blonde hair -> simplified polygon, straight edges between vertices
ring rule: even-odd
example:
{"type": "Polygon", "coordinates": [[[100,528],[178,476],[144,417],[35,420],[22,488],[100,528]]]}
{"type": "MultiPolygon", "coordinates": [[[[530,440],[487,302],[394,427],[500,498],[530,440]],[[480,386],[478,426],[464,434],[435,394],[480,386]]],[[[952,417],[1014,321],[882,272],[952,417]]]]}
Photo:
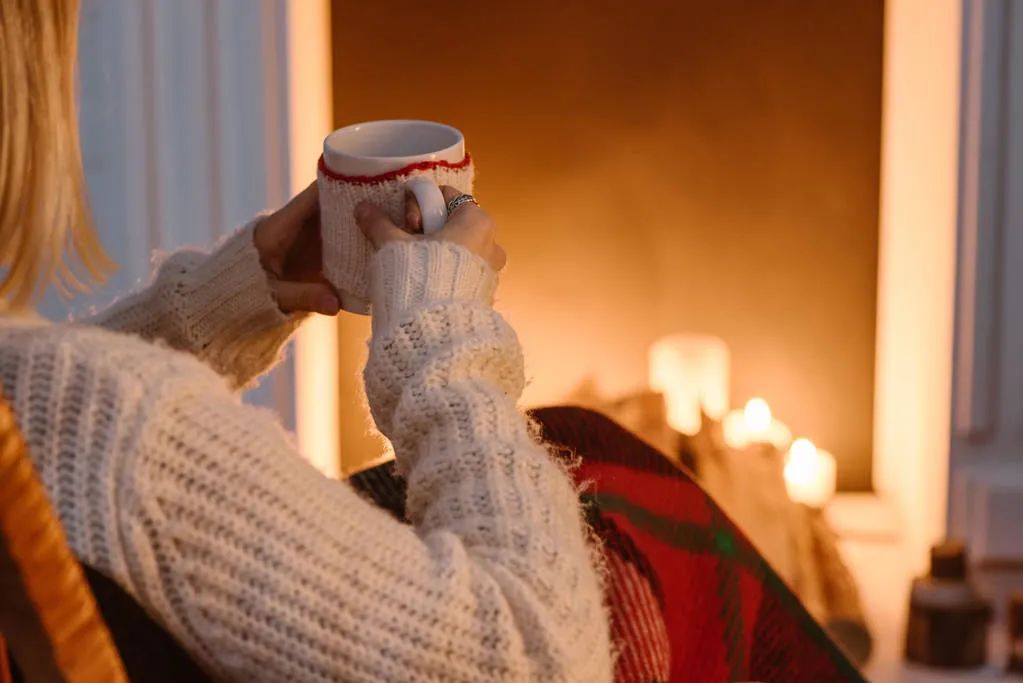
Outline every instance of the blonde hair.
{"type": "Polygon", "coordinates": [[[19,309],[34,300],[45,284],[55,283],[63,293],[86,290],[88,281],[99,282],[113,268],[92,226],[80,153],[74,86],[79,0],[0,0],[0,267],[6,271],[0,280],[0,302],[19,309]]]}

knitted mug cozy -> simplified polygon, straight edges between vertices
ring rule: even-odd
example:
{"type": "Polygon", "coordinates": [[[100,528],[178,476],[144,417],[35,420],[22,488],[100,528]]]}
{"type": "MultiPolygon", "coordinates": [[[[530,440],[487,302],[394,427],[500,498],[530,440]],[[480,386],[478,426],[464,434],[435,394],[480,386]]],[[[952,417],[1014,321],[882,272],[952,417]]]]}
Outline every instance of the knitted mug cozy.
{"type": "Polygon", "coordinates": [[[356,223],[353,212],[356,205],[364,199],[383,208],[397,226],[404,225],[405,183],[414,176],[429,176],[438,186],[449,185],[464,193],[472,193],[475,167],[468,153],[460,162],[432,161],[418,162],[390,172],[372,176],[348,176],[337,173],[328,168],[322,155],[318,164],[318,178],[324,274],[341,295],[342,308],[351,312],[365,314],[369,312],[367,271],[373,248],[356,223]]]}

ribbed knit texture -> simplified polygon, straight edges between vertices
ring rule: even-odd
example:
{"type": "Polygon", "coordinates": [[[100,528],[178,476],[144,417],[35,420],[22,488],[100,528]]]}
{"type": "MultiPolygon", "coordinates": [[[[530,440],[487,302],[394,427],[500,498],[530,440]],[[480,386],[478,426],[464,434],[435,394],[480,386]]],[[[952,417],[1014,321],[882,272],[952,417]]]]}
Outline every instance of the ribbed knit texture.
{"type": "Polygon", "coordinates": [[[298,456],[291,438],[270,412],[241,404],[229,386],[244,384],[266,369],[297,322],[277,312],[252,245],[250,227],[207,256],[190,251],[165,260],[153,284],[94,319],[109,329],[86,324],[40,325],[0,324],[0,378],[28,441],[36,466],[77,555],[124,587],[217,676],[237,681],[608,681],[612,670],[607,618],[574,487],[560,467],[532,438],[514,404],[523,385],[522,357],[514,333],[489,305],[495,276],[480,260],[457,247],[428,241],[386,247],[369,268],[377,318],[366,372],[367,394],[379,427],[392,439],[400,467],[408,475],[409,526],[359,496],[348,484],[326,479],[298,456]]]}
{"type": "Polygon", "coordinates": [[[492,304],[497,282],[493,272],[487,263],[474,254],[449,242],[424,239],[413,249],[397,243],[386,246],[377,253],[372,261],[369,273],[371,285],[370,292],[374,310],[372,325],[374,333],[383,333],[394,327],[396,317],[413,309],[422,301],[448,302],[453,301],[476,301],[488,306],[492,304]]]}
{"type": "Polygon", "coordinates": [[[374,250],[356,223],[353,215],[354,207],[361,201],[369,201],[383,208],[398,226],[404,225],[405,184],[412,175],[426,175],[439,185],[450,185],[465,193],[471,193],[473,187],[474,167],[471,161],[466,166],[458,168],[439,166],[370,182],[364,180],[349,182],[329,177],[321,169],[318,174],[325,276],[335,287],[361,300],[369,299],[369,284],[368,267],[374,250]]]}
{"type": "Polygon", "coordinates": [[[283,345],[302,321],[302,315],[286,316],[272,302],[272,296],[253,241],[254,222],[215,244],[216,258],[212,259],[202,250],[188,248],[169,254],[157,264],[152,282],[138,294],[125,297],[84,322],[166,344],[194,355],[228,378],[234,387],[244,387],[277,361],[283,345]]]}

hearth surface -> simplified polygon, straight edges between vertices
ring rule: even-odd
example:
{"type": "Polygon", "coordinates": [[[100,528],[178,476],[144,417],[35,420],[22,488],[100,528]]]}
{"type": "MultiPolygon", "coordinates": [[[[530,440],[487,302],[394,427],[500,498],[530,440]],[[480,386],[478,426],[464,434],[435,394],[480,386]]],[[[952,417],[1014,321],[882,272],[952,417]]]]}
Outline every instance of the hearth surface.
{"type": "MultiPolygon", "coordinates": [[[[1023,676],[1004,672],[1007,648],[1006,628],[1001,616],[1003,605],[996,605],[997,620],[990,625],[988,665],[981,669],[957,672],[944,671],[907,664],[902,657],[905,622],[909,588],[913,573],[906,560],[906,554],[894,516],[886,504],[874,494],[850,493],[837,495],[828,508],[828,517],[839,537],[839,546],[847,564],[857,580],[864,611],[874,639],[874,652],[864,672],[871,683],[967,683],[989,681],[1023,681],[1023,676]]],[[[1023,586],[1023,570],[1015,577],[1000,576],[995,583],[1007,586],[1023,586]]]]}

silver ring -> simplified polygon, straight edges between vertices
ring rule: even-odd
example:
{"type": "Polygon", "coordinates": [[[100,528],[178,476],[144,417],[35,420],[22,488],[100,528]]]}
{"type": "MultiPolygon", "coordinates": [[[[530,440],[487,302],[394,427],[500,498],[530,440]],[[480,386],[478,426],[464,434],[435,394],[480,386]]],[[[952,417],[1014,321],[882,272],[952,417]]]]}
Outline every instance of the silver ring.
{"type": "Polygon", "coordinates": [[[464,205],[470,203],[479,206],[478,201],[470,194],[460,194],[447,203],[447,212],[450,217],[453,213],[458,209],[464,205]]]}

